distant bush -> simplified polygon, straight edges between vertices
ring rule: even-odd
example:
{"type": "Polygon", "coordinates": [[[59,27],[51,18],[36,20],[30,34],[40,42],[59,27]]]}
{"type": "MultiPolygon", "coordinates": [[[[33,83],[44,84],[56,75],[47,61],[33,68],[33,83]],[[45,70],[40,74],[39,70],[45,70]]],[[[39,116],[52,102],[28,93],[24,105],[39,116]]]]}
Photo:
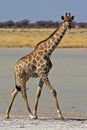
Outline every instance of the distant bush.
{"type": "Polygon", "coordinates": [[[14,26],[16,24],[11,20],[4,22],[0,22],[0,28],[9,28],[14,26]]]}
{"type": "Polygon", "coordinates": [[[46,28],[53,27],[57,27],[59,23],[58,22],[48,21],[38,20],[40,21],[38,21],[33,25],[38,28],[43,28],[41,27],[46,28]]]}
{"type": "MultiPolygon", "coordinates": [[[[15,22],[11,20],[4,22],[0,22],[0,28],[52,28],[56,27],[61,23],[57,21],[56,22],[49,20],[50,21],[41,20],[37,21],[34,23],[30,23],[30,20],[24,19],[25,20],[15,22]]],[[[72,25],[73,28],[79,27],[80,28],[87,28],[87,23],[85,22],[81,22],[79,23],[73,22],[72,25]]]]}
{"type": "Polygon", "coordinates": [[[79,25],[78,26],[81,28],[87,28],[87,23],[85,22],[81,22],[77,24],[79,25]]]}

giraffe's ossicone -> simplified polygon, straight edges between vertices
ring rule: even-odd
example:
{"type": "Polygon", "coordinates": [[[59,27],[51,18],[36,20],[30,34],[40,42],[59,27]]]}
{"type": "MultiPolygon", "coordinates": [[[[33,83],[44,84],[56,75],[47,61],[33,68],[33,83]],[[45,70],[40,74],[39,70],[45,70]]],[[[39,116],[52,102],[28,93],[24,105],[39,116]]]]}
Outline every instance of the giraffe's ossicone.
{"type": "Polygon", "coordinates": [[[74,16],[71,16],[70,12],[68,15],[66,12],[66,15],[61,17],[63,21],[57,28],[49,37],[42,41],[38,43],[34,50],[29,54],[23,57],[16,63],[14,71],[15,77],[15,87],[12,91],[11,98],[8,109],[7,109],[6,113],[6,117],[8,118],[10,113],[11,108],[14,100],[18,92],[20,91],[22,96],[23,96],[25,102],[30,118],[37,118],[37,110],[40,94],[41,96],[41,94],[42,89],[44,82],[45,84],[52,94],[55,100],[57,111],[59,118],[63,119],[57,98],[57,93],[53,87],[52,86],[49,80],[48,75],[50,70],[52,66],[52,64],[50,58],[50,57],[52,53],[58,45],[63,37],[68,27],[70,30],[71,26],[71,23],[73,19],[74,21],[74,16]],[[36,96],[34,109],[33,112],[31,111],[27,97],[26,90],[26,83],[31,77],[35,78],[39,77],[40,79],[39,84],[37,90],[36,96]]]}

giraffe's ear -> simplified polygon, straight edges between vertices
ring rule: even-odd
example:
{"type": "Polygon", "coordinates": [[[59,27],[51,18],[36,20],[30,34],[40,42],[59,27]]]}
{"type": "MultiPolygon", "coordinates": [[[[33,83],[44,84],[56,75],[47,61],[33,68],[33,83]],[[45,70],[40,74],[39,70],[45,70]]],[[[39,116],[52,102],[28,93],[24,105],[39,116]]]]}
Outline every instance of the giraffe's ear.
{"type": "Polygon", "coordinates": [[[61,16],[61,19],[64,20],[64,16],[61,16]]]}
{"type": "Polygon", "coordinates": [[[72,16],[72,20],[74,20],[74,17],[76,16],[72,16]]]}

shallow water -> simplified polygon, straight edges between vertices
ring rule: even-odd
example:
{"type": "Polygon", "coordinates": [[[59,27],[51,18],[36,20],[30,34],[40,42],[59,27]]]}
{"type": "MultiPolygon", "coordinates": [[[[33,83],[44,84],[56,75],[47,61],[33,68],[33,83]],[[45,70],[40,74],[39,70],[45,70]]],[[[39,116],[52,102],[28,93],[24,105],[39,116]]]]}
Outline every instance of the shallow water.
{"type": "MultiPolygon", "coordinates": [[[[58,94],[58,98],[60,106],[62,110],[69,110],[73,109],[78,110],[85,112],[87,112],[87,49],[56,49],[52,55],[51,57],[53,65],[53,67],[51,71],[50,72],[49,77],[50,81],[56,90],[58,94]]],[[[14,66],[18,59],[27,54],[31,52],[34,49],[26,48],[0,48],[0,93],[0,110],[6,110],[7,108],[10,97],[10,92],[13,87],[14,89],[14,66]]],[[[39,104],[38,111],[46,111],[50,110],[51,111],[55,111],[55,105],[53,101],[54,101],[48,89],[44,85],[43,89],[39,104]]],[[[27,86],[28,90],[27,91],[29,102],[32,109],[33,109],[35,96],[36,90],[38,85],[39,79],[33,79],[35,78],[28,80],[27,86]]],[[[12,109],[15,110],[22,110],[26,109],[25,105],[19,93],[17,97],[15,100],[15,102],[12,109]]]]}

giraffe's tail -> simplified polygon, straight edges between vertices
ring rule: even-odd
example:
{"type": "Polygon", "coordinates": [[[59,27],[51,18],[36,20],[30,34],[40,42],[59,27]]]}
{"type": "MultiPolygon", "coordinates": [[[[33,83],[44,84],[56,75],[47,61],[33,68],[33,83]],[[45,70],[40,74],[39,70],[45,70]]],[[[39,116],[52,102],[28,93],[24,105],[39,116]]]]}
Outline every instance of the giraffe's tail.
{"type": "Polygon", "coordinates": [[[16,80],[16,76],[14,71],[15,84],[15,88],[19,91],[21,91],[21,87],[17,85],[16,80]]]}

